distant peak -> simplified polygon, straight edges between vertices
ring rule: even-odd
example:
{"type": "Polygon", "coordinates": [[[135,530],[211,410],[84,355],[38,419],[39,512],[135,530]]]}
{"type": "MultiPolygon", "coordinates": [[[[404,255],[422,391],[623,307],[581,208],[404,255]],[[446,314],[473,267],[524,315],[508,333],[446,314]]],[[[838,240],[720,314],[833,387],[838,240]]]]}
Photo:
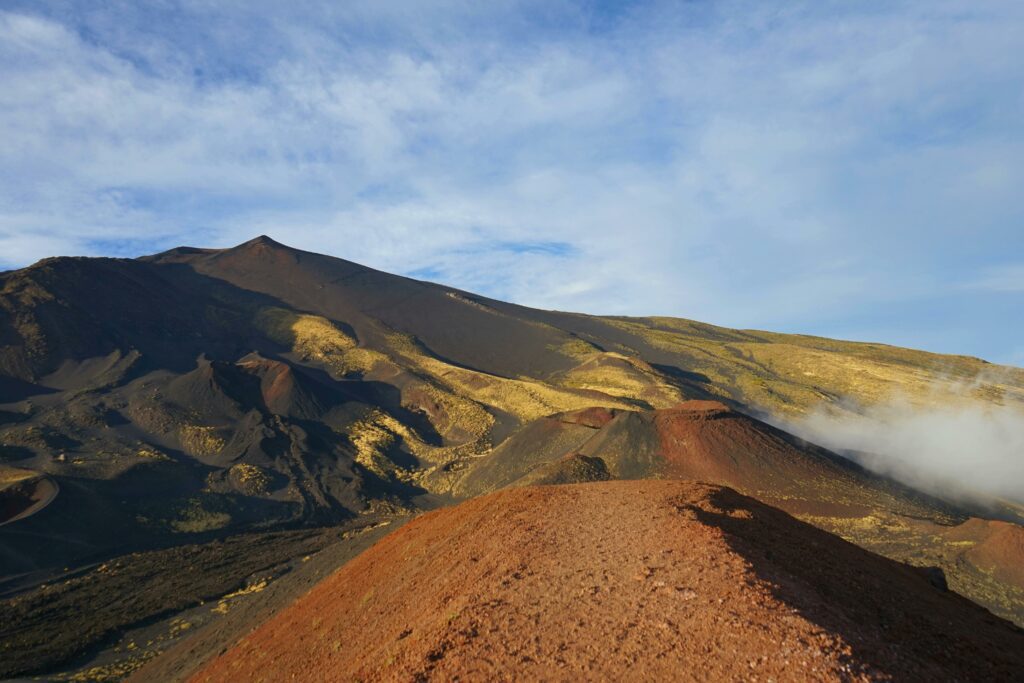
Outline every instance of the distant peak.
{"type": "Polygon", "coordinates": [[[272,254],[276,255],[297,251],[292,248],[277,242],[267,235],[261,235],[232,247],[227,247],[211,249],[182,246],[155,255],[140,257],[140,260],[162,262],[190,262],[194,256],[229,254],[234,256],[251,257],[257,257],[261,254],[272,254]]]}
{"type": "Polygon", "coordinates": [[[274,240],[270,237],[266,235],[260,235],[252,239],[239,245],[239,247],[262,246],[278,248],[287,248],[286,246],[274,240]]]}

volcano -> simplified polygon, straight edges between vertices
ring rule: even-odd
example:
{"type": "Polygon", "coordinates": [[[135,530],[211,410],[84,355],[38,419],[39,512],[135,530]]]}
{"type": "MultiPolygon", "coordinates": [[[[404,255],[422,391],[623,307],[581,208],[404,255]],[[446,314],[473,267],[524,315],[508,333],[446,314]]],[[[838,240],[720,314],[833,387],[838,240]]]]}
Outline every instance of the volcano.
{"type": "MultiPolygon", "coordinates": [[[[385,525],[482,495],[547,485],[660,480],[695,480],[734,490],[888,558],[939,573],[949,587],[1002,617],[1024,625],[1023,511],[1010,505],[938,500],[770,425],[827,406],[837,411],[879,403],[897,389],[910,401],[962,400],[955,388],[994,369],[979,359],[798,335],[729,329],[683,319],[599,316],[535,309],[293,248],[263,236],[224,250],[184,247],[136,259],[57,257],[0,275],[0,531],[0,676],[50,675],[88,657],[117,661],[117,672],[137,666],[184,637],[175,619],[220,619],[202,605],[276,580],[275,605],[285,605],[303,585],[295,568],[318,557],[348,556],[359,530],[385,525]],[[126,634],[162,623],[169,632],[137,642],[126,634]],[[95,597],[146,585],[113,601],[95,597]]],[[[999,384],[987,384],[971,400],[1024,406],[1024,371],[1001,367],[999,384]]],[[[255,625],[224,617],[233,627],[213,630],[234,637],[255,625]]],[[[214,651],[230,644],[224,635],[200,637],[214,651]]]]}

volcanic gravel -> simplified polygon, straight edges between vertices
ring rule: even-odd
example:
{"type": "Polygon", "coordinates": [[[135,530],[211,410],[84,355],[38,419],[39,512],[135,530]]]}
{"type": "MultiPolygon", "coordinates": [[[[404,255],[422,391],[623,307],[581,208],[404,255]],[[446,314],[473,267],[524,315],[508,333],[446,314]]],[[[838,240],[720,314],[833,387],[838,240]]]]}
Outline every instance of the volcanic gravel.
{"type": "Polygon", "coordinates": [[[1012,680],[1024,670],[1024,631],[930,581],[926,572],[877,556],[727,488],[685,481],[614,481],[574,485],[510,489],[422,516],[383,539],[221,655],[192,679],[196,681],[481,680],[981,680],[1012,680]]]}

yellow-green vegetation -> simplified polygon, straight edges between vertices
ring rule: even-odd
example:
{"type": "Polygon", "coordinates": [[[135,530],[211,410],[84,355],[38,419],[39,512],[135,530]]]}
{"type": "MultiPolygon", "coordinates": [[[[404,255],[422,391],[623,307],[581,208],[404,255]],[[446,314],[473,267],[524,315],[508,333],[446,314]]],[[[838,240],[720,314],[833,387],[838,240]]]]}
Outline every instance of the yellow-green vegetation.
{"type": "Polygon", "coordinates": [[[803,413],[824,403],[835,403],[841,399],[867,405],[899,397],[917,405],[975,399],[1024,403],[1024,371],[1001,367],[995,376],[992,366],[976,358],[942,355],[875,344],[832,340],[816,337],[765,332],[732,330],[692,321],[669,318],[612,318],[605,321],[640,338],[652,347],[675,354],[684,370],[704,375],[710,383],[708,391],[790,416],[803,413]]]}
{"type": "MultiPolygon", "coordinates": [[[[275,307],[260,309],[255,319],[255,325],[272,340],[289,348],[304,360],[325,363],[333,369],[342,371],[345,375],[348,369],[341,361],[349,352],[356,350],[356,340],[326,318],[275,307]]],[[[372,358],[354,358],[356,366],[372,366],[372,358]]],[[[362,348],[362,356],[376,353],[362,348]]]]}
{"type": "Polygon", "coordinates": [[[403,444],[408,451],[421,456],[429,454],[431,449],[410,429],[390,415],[379,409],[372,409],[364,417],[350,425],[347,431],[348,438],[356,452],[355,461],[371,471],[386,478],[411,481],[420,473],[398,465],[388,456],[397,445],[403,444]]]}
{"type": "Polygon", "coordinates": [[[514,415],[522,421],[530,421],[553,413],[587,407],[597,404],[612,407],[629,408],[632,404],[610,397],[606,400],[592,396],[586,396],[527,378],[501,378],[458,368],[447,373],[446,378],[454,389],[468,394],[481,403],[514,415]]]}
{"type": "Polygon", "coordinates": [[[249,495],[266,495],[271,482],[271,478],[267,472],[262,468],[258,466],[246,463],[239,463],[229,467],[229,475],[240,487],[243,491],[249,495]]]}
{"type": "Polygon", "coordinates": [[[240,597],[256,593],[261,592],[270,584],[270,578],[261,578],[248,584],[244,587],[240,589],[222,596],[215,607],[210,610],[216,613],[225,614],[229,611],[231,602],[240,597]]]}
{"type": "Polygon", "coordinates": [[[395,517],[412,514],[419,511],[411,504],[395,498],[374,498],[369,500],[365,509],[361,510],[359,514],[367,518],[390,517],[395,517]]]}
{"type": "Polygon", "coordinates": [[[686,399],[679,389],[669,384],[647,363],[637,358],[614,352],[591,354],[589,359],[560,376],[559,383],[562,387],[602,392],[612,396],[636,400],[647,406],[655,408],[665,408],[686,399]]]}
{"type": "Polygon", "coordinates": [[[391,365],[390,359],[382,353],[371,349],[358,347],[350,350],[341,355],[325,357],[324,361],[336,375],[343,376],[355,374],[364,375],[382,366],[391,365]]]}
{"type": "Polygon", "coordinates": [[[357,346],[357,341],[326,318],[275,307],[269,307],[260,310],[255,319],[256,326],[272,340],[289,348],[304,360],[323,363],[337,376],[343,377],[353,374],[365,374],[382,365],[390,364],[390,359],[384,354],[375,350],[357,346]]]}
{"type": "Polygon", "coordinates": [[[547,349],[555,351],[567,357],[579,360],[585,360],[595,353],[599,353],[600,349],[593,344],[577,337],[573,337],[559,345],[549,345],[547,349]]]}
{"type": "MultiPolygon", "coordinates": [[[[176,637],[189,630],[193,627],[192,623],[184,619],[176,618],[171,621],[170,626],[170,633],[171,637],[176,637]]],[[[135,649],[131,647],[133,643],[129,643],[128,649],[135,649]]]]}
{"type": "Polygon", "coordinates": [[[177,517],[169,521],[169,525],[174,532],[181,533],[197,533],[224,528],[232,522],[229,514],[210,510],[204,507],[201,500],[192,497],[179,512],[177,517]]]}
{"type": "MultiPolygon", "coordinates": [[[[488,435],[495,419],[479,403],[451,391],[446,382],[424,372],[421,362],[405,363],[381,351],[357,346],[355,340],[325,318],[278,308],[264,308],[256,317],[256,325],[273,340],[289,347],[304,359],[322,363],[337,377],[372,374],[376,377],[392,378],[408,371],[412,376],[402,391],[404,408],[425,413],[441,434],[458,433],[460,444],[443,448],[431,448],[411,430],[382,411],[376,411],[350,427],[348,434],[365,466],[379,474],[387,472],[399,477],[399,472],[383,454],[399,439],[415,455],[449,458],[459,451],[477,452],[486,447],[488,435]]],[[[416,361],[427,357],[410,338],[392,333],[388,350],[415,351],[416,361]]],[[[403,469],[400,476],[409,477],[403,469]]]]}
{"type": "Polygon", "coordinates": [[[58,674],[48,678],[55,681],[68,681],[74,683],[104,683],[124,680],[159,653],[155,651],[142,651],[132,656],[113,663],[95,666],[91,667],[65,675],[58,674]]]}
{"type": "Polygon", "coordinates": [[[356,452],[355,461],[374,473],[387,477],[397,469],[387,455],[398,440],[398,435],[388,427],[389,417],[379,410],[374,410],[366,417],[352,424],[348,430],[348,438],[356,452]]]}
{"type": "Polygon", "coordinates": [[[194,455],[201,456],[211,456],[220,452],[225,444],[224,440],[216,434],[216,429],[210,426],[182,425],[179,429],[179,438],[184,450],[194,455]]]}
{"type": "Polygon", "coordinates": [[[438,433],[447,436],[455,434],[459,437],[460,450],[476,451],[487,442],[490,431],[494,423],[494,418],[480,403],[443,388],[434,380],[418,379],[409,383],[402,393],[403,399],[403,407],[412,411],[425,413],[438,433]]]}
{"type": "Polygon", "coordinates": [[[328,357],[338,355],[356,346],[356,341],[324,317],[301,313],[277,307],[268,307],[260,310],[255,317],[255,325],[275,342],[289,347],[305,360],[322,361],[328,357]]]}
{"type": "Polygon", "coordinates": [[[425,352],[415,339],[407,335],[393,334],[388,340],[396,352],[404,356],[411,365],[428,374],[440,384],[456,395],[467,396],[479,403],[512,414],[524,422],[558,412],[599,405],[607,407],[632,408],[632,403],[610,396],[604,398],[554,386],[543,381],[526,377],[518,378],[504,378],[446,363],[425,352]]]}
{"type": "Polygon", "coordinates": [[[168,456],[162,452],[153,448],[141,444],[135,454],[137,457],[157,461],[167,461],[171,459],[168,456]]]}
{"type": "Polygon", "coordinates": [[[453,450],[477,452],[485,447],[494,419],[480,403],[452,392],[445,382],[424,371],[420,359],[427,357],[411,338],[396,334],[388,335],[390,350],[397,350],[399,359],[378,350],[357,346],[355,340],[325,318],[278,308],[264,308],[256,317],[256,325],[273,340],[289,347],[304,359],[323,363],[335,376],[368,375],[389,378],[411,371],[412,378],[403,389],[403,404],[407,409],[425,413],[440,434],[458,433],[461,445],[439,449],[428,446],[411,430],[382,411],[376,411],[351,426],[348,433],[362,464],[377,473],[409,478],[410,474],[394,466],[384,453],[399,440],[415,455],[442,459],[453,457],[453,450]],[[415,353],[415,362],[403,364],[399,362],[402,351],[415,353]]]}

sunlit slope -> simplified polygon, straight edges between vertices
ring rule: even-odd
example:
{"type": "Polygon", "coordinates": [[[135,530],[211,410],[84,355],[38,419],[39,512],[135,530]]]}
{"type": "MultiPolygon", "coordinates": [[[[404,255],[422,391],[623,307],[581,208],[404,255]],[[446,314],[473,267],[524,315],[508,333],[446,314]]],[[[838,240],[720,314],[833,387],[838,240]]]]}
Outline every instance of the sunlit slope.
{"type": "Polygon", "coordinates": [[[692,321],[669,318],[614,318],[586,319],[581,316],[562,316],[564,328],[582,335],[602,335],[606,344],[628,354],[635,354],[651,364],[673,373],[673,368],[685,369],[687,378],[706,385],[709,392],[748,406],[793,416],[828,403],[844,410],[857,403],[868,405],[900,396],[913,404],[969,400],[1003,403],[1024,403],[1024,370],[991,364],[976,358],[935,354],[879,344],[841,341],[809,336],[729,329],[692,321]]]}
{"type": "MultiPolygon", "coordinates": [[[[436,496],[465,495],[464,474],[510,439],[547,416],[597,407],[627,412],[667,409],[687,399],[715,399],[750,413],[800,414],[825,404],[847,409],[902,394],[912,401],[1024,402],[1024,373],[974,359],[802,336],[731,330],[683,320],[659,318],[610,318],[530,309],[383,272],[258,238],[227,250],[182,248],[142,259],[55,258],[0,276],[0,463],[50,474],[61,484],[61,494],[47,510],[19,523],[25,533],[9,540],[10,571],[21,571],[121,544],[230,532],[241,527],[316,522],[372,512],[420,509],[436,496]],[[38,541],[68,537],[72,544],[38,541]]],[[[602,476],[582,460],[555,465],[544,477],[602,476]]],[[[621,447],[645,453],[644,441],[629,443],[627,429],[621,447]]]]}
{"type": "Polygon", "coordinates": [[[691,482],[617,482],[507,490],[422,516],[387,537],[215,657],[192,681],[255,680],[756,680],[875,681],[882,680],[1013,680],[1024,659],[1021,631],[930,582],[926,574],[866,552],[729,489],[691,482]]]}
{"type": "MultiPolygon", "coordinates": [[[[274,298],[296,309],[352,326],[360,347],[389,352],[388,334],[407,335],[426,352],[411,362],[421,366],[423,357],[497,378],[523,380],[575,390],[589,390],[622,399],[664,408],[681,398],[716,396],[750,407],[795,415],[825,403],[850,401],[868,404],[900,394],[912,402],[973,399],[1024,404],[1024,370],[997,366],[975,358],[934,354],[878,344],[839,341],[815,337],[729,329],[687,320],[668,318],[611,318],[537,310],[500,302],[445,287],[390,275],[334,258],[291,249],[261,238],[230,250],[176,253],[154,257],[157,263],[187,263],[198,272],[274,298]]],[[[483,389],[461,386],[462,393],[499,392],[488,381],[483,389]]],[[[536,407],[571,408],[567,401],[555,399],[536,407]]],[[[437,366],[423,369],[435,375],[449,370],[437,366]]]]}

